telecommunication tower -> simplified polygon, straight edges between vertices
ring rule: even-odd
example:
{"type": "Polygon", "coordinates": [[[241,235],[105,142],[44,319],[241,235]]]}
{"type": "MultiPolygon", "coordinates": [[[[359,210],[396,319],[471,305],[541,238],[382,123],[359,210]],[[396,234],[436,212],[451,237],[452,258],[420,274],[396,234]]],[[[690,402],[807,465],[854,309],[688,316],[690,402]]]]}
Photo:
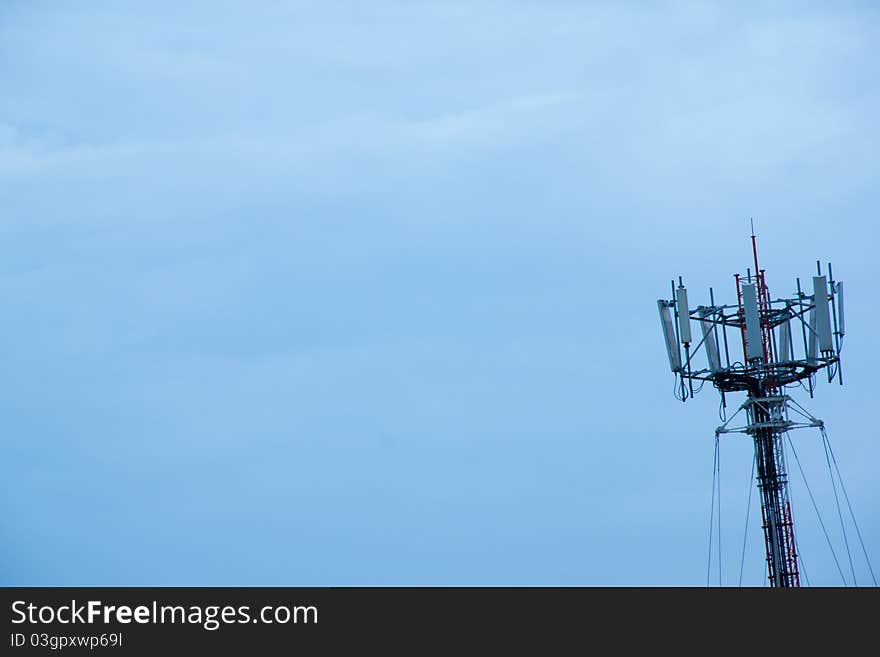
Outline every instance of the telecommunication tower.
{"type": "Polygon", "coordinates": [[[716,305],[713,288],[709,288],[709,304],[690,308],[688,294],[681,277],[671,285],[672,298],[657,300],[671,371],[676,374],[677,397],[683,402],[695,394],[694,383],[711,382],[720,393],[724,409],[729,393],[746,392],[746,400],[728,420],[716,429],[715,435],[738,433],[750,435],[754,443],[757,486],[760,494],[768,580],[771,587],[800,587],[800,578],[783,443],[784,434],[793,429],[805,427],[823,428],[823,424],[785,393],[786,386],[803,385],[813,397],[818,372],[825,369],[828,382],[842,382],[839,354],[844,333],[843,284],[834,280],[830,262],[825,273],[819,262],[810,287],[802,290],[800,279],[796,279],[796,291],[790,297],[771,297],[764,272],[759,266],[754,228],[751,237],[754,271],[734,275],[736,304],[716,305]],[[699,367],[693,359],[701,348],[705,355],[705,366],[699,367]],[[731,427],[732,421],[743,411],[746,424],[731,427]],[[692,332],[692,322],[696,322],[700,333],[692,332]]]}

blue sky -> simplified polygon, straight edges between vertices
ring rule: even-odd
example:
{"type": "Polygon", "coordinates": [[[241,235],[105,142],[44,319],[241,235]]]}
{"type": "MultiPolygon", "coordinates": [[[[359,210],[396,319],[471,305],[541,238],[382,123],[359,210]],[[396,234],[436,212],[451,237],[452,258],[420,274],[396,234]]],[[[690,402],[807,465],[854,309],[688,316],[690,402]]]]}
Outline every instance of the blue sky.
{"type": "MultiPolygon", "coordinates": [[[[770,289],[782,296],[827,259],[848,288],[844,387],[821,385],[816,400],[797,398],[826,422],[872,559],[880,563],[876,422],[877,230],[880,17],[871,3],[778,3],[771,10],[756,3],[380,2],[41,3],[10,0],[0,7],[0,336],[0,460],[3,464],[0,583],[37,585],[704,584],[717,395],[708,390],[686,406],[675,401],[655,308],[673,276],[684,275],[694,303],[706,302],[706,288],[732,301],[733,273],[749,267],[748,217],[755,217],[770,289]]],[[[731,438],[722,445],[723,582],[737,583],[751,456],[747,438],[731,438]]],[[[801,549],[813,584],[841,583],[797,473],[792,483],[801,549]]],[[[841,542],[817,435],[792,435],[838,549],[841,542]]],[[[743,583],[763,582],[759,521],[753,505],[743,583]]]]}

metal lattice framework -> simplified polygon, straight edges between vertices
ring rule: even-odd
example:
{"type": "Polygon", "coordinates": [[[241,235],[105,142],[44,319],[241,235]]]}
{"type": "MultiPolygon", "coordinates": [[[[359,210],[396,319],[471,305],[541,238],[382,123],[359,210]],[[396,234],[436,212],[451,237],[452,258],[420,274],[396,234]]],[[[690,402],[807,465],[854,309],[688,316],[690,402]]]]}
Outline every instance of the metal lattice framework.
{"type": "Polygon", "coordinates": [[[813,395],[817,372],[825,368],[829,383],[835,378],[842,384],[839,354],[844,333],[843,285],[834,281],[830,262],[825,275],[817,261],[817,275],[812,278],[812,295],[804,291],[798,278],[795,293],[790,297],[772,298],[766,283],[765,272],[758,264],[755,234],[751,236],[755,271],[748,269],[745,276],[735,274],[737,304],[716,306],[713,289],[709,289],[710,304],[689,308],[686,289],[680,277],[677,288],[672,281],[672,298],[657,300],[671,370],[677,376],[676,395],[683,402],[700,390],[705,382],[710,382],[720,392],[724,409],[730,393],[745,392],[748,398],[725,423],[716,429],[716,438],[722,434],[741,433],[751,436],[754,442],[758,489],[760,494],[769,584],[774,587],[800,587],[797,550],[789,495],[783,438],[788,430],[805,427],[823,427],[822,422],[813,417],[783,391],[788,386],[803,386],[813,395]],[[745,412],[746,424],[734,427],[728,426],[741,412],[745,412]],[[701,351],[705,354],[706,367],[698,368],[693,358],[701,351]],[[700,340],[694,341],[692,321],[700,327],[700,340]],[[730,356],[742,346],[742,361],[730,356]]]}

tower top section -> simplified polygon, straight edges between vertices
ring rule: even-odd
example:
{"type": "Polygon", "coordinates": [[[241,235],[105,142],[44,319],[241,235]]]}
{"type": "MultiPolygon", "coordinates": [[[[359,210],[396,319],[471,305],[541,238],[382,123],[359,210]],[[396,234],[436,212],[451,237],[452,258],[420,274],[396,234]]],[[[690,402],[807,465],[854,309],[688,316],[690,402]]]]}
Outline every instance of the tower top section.
{"type": "Polygon", "coordinates": [[[829,383],[836,378],[841,384],[840,351],[845,331],[842,281],[834,280],[831,263],[823,270],[821,263],[816,262],[816,273],[803,287],[800,278],[795,279],[795,290],[788,296],[772,296],[768,286],[765,271],[759,267],[756,237],[753,228],[751,237],[753,266],[734,276],[736,303],[717,305],[713,289],[709,287],[708,304],[693,306],[682,278],[671,282],[671,298],[657,300],[661,326],[671,370],[679,379],[675,395],[683,401],[692,396],[709,380],[722,394],[739,391],[760,395],[776,393],[786,385],[804,385],[813,396],[816,372],[825,369],[829,383]]]}

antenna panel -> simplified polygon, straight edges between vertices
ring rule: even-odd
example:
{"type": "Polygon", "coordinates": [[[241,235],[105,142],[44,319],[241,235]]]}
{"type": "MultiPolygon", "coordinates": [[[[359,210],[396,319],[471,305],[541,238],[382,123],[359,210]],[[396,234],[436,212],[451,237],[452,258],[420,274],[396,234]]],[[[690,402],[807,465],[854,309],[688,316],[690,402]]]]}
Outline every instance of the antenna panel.
{"type": "Polygon", "coordinates": [[[720,362],[720,354],[714,332],[714,321],[708,318],[711,314],[709,310],[705,308],[700,308],[698,312],[700,317],[703,336],[703,340],[706,352],[710,370],[716,372],[721,369],[720,362]]]}
{"type": "Polygon", "coordinates": [[[818,334],[818,346],[820,352],[832,351],[833,347],[831,323],[826,276],[813,276],[814,293],[815,315],[816,323],[815,329],[818,334]]]}
{"type": "Polygon", "coordinates": [[[746,359],[764,357],[763,345],[761,334],[760,318],[758,308],[756,286],[753,284],[742,284],[742,290],[743,306],[744,310],[746,327],[746,359]]]}
{"type": "Polygon", "coordinates": [[[677,372],[681,370],[681,361],[679,348],[676,340],[673,322],[669,306],[664,300],[658,300],[658,308],[660,316],[661,324],[668,355],[671,372],[677,372]]]}
{"type": "Polygon", "coordinates": [[[838,305],[838,318],[839,332],[842,337],[845,333],[844,314],[844,306],[843,293],[842,280],[836,284],[837,289],[836,293],[838,305]]]}
{"type": "Polygon", "coordinates": [[[807,360],[812,362],[816,360],[818,340],[818,336],[816,330],[816,313],[815,308],[810,310],[809,317],[808,343],[807,350],[807,360]]]}
{"type": "Polygon", "coordinates": [[[790,321],[786,320],[780,325],[777,346],[778,346],[779,362],[786,362],[791,360],[791,328],[790,321]]]}
{"type": "Polygon", "coordinates": [[[687,292],[685,287],[679,286],[677,291],[679,330],[681,342],[687,345],[692,341],[689,319],[689,314],[687,292]]]}

